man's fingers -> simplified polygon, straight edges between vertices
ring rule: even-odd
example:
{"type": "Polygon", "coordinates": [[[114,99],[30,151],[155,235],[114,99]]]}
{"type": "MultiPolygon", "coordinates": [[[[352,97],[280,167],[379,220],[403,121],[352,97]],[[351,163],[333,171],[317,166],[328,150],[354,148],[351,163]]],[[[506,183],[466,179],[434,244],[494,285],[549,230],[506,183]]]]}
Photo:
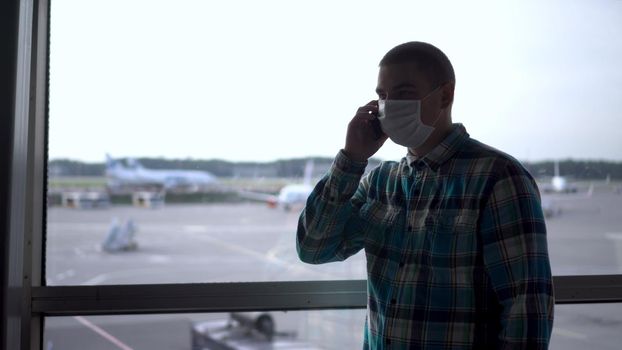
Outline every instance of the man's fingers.
{"type": "Polygon", "coordinates": [[[355,125],[359,128],[363,127],[362,128],[366,130],[373,130],[373,127],[371,123],[373,120],[377,119],[378,110],[377,101],[373,100],[366,105],[359,108],[356,114],[351,121],[350,124],[355,125]]]}
{"type": "Polygon", "coordinates": [[[377,118],[378,116],[378,112],[377,108],[375,109],[369,109],[363,108],[359,109],[354,117],[355,118],[366,120],[372,120],[377,118]]]}
{"type": "Polygon", "coordinates": [[[355,116],[351,121],[350,124],[354,129],[369,135],[375,139],[384,134],[382,131],[376,130],[380,127],[373,124],[378,122],[375,116],[374,116],[364,114],[355,116]]]}
{"type": "Polygon", "coordinates": [[[361,159],[367,159],[372,155],[380,148],[387,138],[379,129],[379,120],[377,119],[378,111],[378,103],[375,99],[367,104],[358,108],[357,112],[348,125],[348,129],[346,137],[346,144],[344,149],[352,155],[361,159]]]}
{"type": "Polygon", "coordinates": [[[378,114],[378,110],[376,107],[375,109],[362,107],[357,111],[356,115],[366,115],[377,116],[378,114]]]}
{"type": "Polygon", "coordinates": [[[378,104],[377,100],[372,100],[374,101],[371,101],[367,104],[358,108],[357,113],[367,112],[368,113],[377,113],[378,111],[378,104]]]}
{"type": "Polygon", "coordinates": [[[360,112],[355,115],[353,119],[357,119],[367,121],[369,121],[377,118],[377,115],[367,112],[360,112]]]}

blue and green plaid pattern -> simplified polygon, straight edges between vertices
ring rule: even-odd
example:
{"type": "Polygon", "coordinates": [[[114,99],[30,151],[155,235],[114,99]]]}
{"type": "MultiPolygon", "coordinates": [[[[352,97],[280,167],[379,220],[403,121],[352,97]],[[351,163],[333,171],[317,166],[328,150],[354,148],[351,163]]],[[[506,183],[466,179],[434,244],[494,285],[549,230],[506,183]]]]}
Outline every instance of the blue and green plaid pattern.
{"type": "Polygon", "coordinates": [[[472,139],[461,124],[455,124],[452,133],[425,157],[418,159],[409,154],[399,162],[384,162],[363,177],[366,163],[353,162],[340,151],[329,171],[317,184],[300,217],[297,235],[297,252],[302,261],[315,264],[344,260],[364,248],[367,260],[368,284],[368,305],[364,344],[364,349],[547,349],[553,325],[554,297],[544,221],[538,189],[532,177],[514,158],[472,139]]]}

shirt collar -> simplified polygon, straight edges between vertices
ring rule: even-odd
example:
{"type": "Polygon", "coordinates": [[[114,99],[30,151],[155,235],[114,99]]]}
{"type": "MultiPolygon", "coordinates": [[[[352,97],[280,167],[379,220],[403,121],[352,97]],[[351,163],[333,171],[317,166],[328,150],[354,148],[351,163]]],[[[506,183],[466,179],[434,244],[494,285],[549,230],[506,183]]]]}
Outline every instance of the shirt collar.
{"type": "Polygon", "coordinates": [[[449,135],[424,156],[420,158],[408,152],[406,156],[407,164],[413,169],[420,170],[423,166],[427,166],[434,170],[438,169],[438,167],[448,160],[458,151],[465,140],[470,137],[462,123],[454,123],[452,126],[452,130],[449,135]]]}

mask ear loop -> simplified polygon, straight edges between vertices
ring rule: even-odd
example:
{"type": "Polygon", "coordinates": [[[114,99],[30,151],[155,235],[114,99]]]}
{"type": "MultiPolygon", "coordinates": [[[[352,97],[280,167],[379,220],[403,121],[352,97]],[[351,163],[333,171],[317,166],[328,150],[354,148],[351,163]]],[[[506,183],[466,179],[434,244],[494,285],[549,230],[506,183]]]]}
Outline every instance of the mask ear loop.
{"type": "Polygon", "coordinates": [[[442,109],[441,109],[435,118],[434,122],[430,126],[435,128],[436,126],[436,125],[440,119],[440,114],[442,113],[442,109]]]}
{"type": "MultiPolygon", "coordinates": [[[[419,100],[420,102],[420,109],[423,105],[423,100],[427,99],[428,97],[437,91],[445,85],[440,85],[434,89],[425,96],[419,100]]],[[[442,107],[439,111],[439,112],[435,118],[434,122],[430,126],[435,128],[438,121],[440,118],[440,114],[442,113],[443,109],[442,107]]],[[[421,110],[420,113],[421,115],[421,110]]]]}

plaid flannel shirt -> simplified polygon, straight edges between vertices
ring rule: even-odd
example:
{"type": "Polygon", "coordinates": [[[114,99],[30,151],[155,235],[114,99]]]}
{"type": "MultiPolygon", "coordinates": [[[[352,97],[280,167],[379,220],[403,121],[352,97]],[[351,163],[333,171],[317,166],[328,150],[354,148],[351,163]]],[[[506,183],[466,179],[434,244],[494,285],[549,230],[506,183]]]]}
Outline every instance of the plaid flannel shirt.
{"type": "Polygon", "coordinates": [[[296,240],[298,255],[303,262],[317,264],[344,260],[364,248],[367,262],[367,286],[368,300],[363,349],[547,349],[553,325],[554,298],[545,226],[537,185],[528,172],[512,157],[472,139],[461,124],[454,124],[451,135],[420,160],[409,154],[399,162],[384,162],[363,177],[366,164],[352,161],[341,150],[328,173],[317,184],[300,216],[296,240]]]}

